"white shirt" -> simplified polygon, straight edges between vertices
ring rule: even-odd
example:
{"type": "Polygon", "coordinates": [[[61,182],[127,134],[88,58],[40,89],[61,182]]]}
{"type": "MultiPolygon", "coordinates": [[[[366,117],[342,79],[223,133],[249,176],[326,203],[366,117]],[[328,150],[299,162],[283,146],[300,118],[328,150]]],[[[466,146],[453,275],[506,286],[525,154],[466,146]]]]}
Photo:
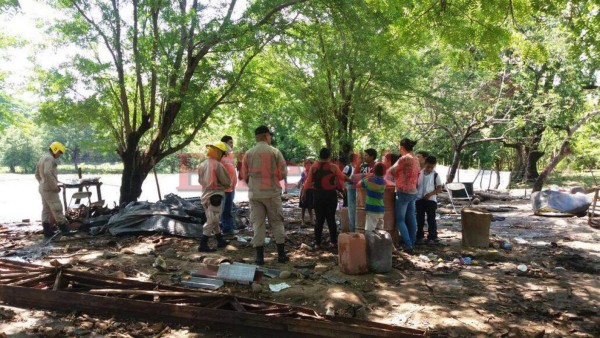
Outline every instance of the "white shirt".
{"type": "MultiPolygon", "coordinates": [[[[417,199],[422,199],[426,194],[431,192],[435,190],[437,186],[442,185],[441,180],[438,173],[437,176],[435,171],[433,171],[427,175],[423,169],[419,174],[417,184],[417,199]],[[435,176],[435,182],[433,181],[435,176]]],[[[437,198],[435,194],[428,199],[432,201],[437,202],[437,198]]]]}

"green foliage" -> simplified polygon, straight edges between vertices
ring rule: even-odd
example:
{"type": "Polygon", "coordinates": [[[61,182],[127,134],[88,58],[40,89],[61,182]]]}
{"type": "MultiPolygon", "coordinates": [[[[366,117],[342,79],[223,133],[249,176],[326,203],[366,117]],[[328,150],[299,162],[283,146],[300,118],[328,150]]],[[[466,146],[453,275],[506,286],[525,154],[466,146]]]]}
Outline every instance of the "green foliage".
{"type": "Polygon", "coordinates": [[[9,167],[10,172],[16,172],[18,167],[21,172],[28,173],[34,172],[38,160],[42,153],[41,140],[35,130],[27,128],[22,128],[14,125],[6,128],[0,141],[4,145],[0,153],[0,157],[2,165],[9,167]]]}

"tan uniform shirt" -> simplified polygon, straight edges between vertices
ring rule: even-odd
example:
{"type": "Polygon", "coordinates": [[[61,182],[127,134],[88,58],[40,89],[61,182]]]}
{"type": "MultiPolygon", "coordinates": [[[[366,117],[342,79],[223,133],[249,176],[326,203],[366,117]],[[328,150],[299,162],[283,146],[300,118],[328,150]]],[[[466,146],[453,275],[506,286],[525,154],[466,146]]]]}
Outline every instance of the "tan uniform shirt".
{"type": "Polygon", "coordinates": [[[265,141],[260,141],[252,148],[247,151],[244,157],[242,165],[241,176],[247,182],[249,189],[249,198],[266,198],[279,197],[283,191],[279,181],[287,179],[287,168],[285,160],[283,156],[279,150],[269,145],[265,141]]]}
{"type": "Polygon", "coordinates": [[[55,158],[51,154],[47,153],[40,158],[36,166],[35,176],[40,185],[40,189],[44,191],[50,191],[55,192],[59,190],[58,184],[57,173],[57,163],[55,158]]]}
{"type": "Polygon", "coordinates": [[[224,191],[232,185],[231,179],[226,169],[217,159],[208,158],[200,163],[198,170],[199,178],[199,182],[202,186],[203,191],[202,198],[203,200],[215,194],[219,194],[224,195],[224,191]]]}

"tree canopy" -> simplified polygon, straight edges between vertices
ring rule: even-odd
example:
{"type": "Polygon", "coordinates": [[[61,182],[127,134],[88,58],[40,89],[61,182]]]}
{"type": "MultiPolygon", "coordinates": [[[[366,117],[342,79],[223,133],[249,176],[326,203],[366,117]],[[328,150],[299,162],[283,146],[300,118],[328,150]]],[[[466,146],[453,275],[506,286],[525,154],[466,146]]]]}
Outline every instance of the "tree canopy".
{"type": "MultiPolygon", "coordinates": [[[[288,160],[299,161],[327,145],[342,160],[354,151],[369,148],[395,151],[400,137],[419,139],[418,148],[433,151],[441,162],[452,164],[447,180],[453,180],[457,168],[478,165],[512,170],[517,181],[530,182],[550,172],[568,154],[587,166],[600,162],[598,155],[585,149],[590,140],[577,135],[597,133],[598,87],[598,49],[599,5],[589,1],[500,0],[494,1],[273,0],[238,1],[48,0],[49,4],[61,14],[49,29],[54,46],[76,50],[75,56],[55,68],[39,68],[36,78],[42,102],[29,120],[68,132],[76,166],[78,153],[94,147],[105,153],[115,151],[123,163],[121,202],[136,200],[146,175],[161,161],[171,162],[174,155],[194,149],[200,138],[219,139],[222,133],[233,134],[241,151],[253,144],[253,129],[259,124],[268,124],[276,130],[276,142],[288,160]]],[[[0,121],[5,129],[17,125],[11,112],[19,110],[13,100],[0,92],[0,121]]],[[[0,8],[15,8],[17,1],[2,1],[0,8]]],[[[8,43],[0,33],[0,50],[8,43]]]]}

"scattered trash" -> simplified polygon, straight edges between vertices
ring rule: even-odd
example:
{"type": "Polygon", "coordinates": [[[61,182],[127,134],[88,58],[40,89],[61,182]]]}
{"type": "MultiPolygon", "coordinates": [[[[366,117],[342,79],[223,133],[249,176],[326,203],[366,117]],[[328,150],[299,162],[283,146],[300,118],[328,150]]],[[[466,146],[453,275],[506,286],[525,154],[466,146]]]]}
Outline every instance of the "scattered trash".
{"type": "Polygon", "coordinates": [[[286,283],[280,283],[278,284],[269,284],[269,289],[273,292],[281,292],[279,291],[292,287],[286,283]]]}
{"type": "Polygon", "coordinates": [[[344,284],[348,282],[349,281],[345,278],[340,276],[338,276],[332,273],[329,273],[325,275],[324,274],[323,278],[332,283],[339,284],[344,284]]]}
{"type": "Polygon", "coordinates": [[[430,262],[430,258],[427,256],[422,254],[418,256],[419,259],[425,262],[430,262]]]}
{"type": "Polygon", "coordinates": [[[501,221],[505,221],[506,217],[498,216],[493,216],[492,221],[492,222],[501,221]]]}
{"type": "Polygon", "coordinates": [[[472,258],[470,257],[462,257],[464,258],[460,258],[459,261],[461,265],[470,265],[472,262],[472,258]]]}
{"type": "Polygon", "coordinates": [[[255,277],[257,267],[254,265],[239,263],[227,264],[225,263],[220,265],[217,274],[217,278],[229,282],[234,282],[248,285],[252,283],[255,277]]]}
{"type": "Polygon", "coordinates": [[[522,244],[526,244],[530,243],[526,240],[520,237],[515,237],[513,240],[518,244],[524,245],[522,244]]]}
{"type": "Polygon", "coordinates": [[[563,267],[558,266],[554,268],[554,271],[557,273],[562,274],[567,272],[567,269],[563,267]]]}
{"type": "Polygon", "coordinates": [[[263,288],[261,284],[257,283],[252,283],[251,288],[252,292],[257,293],[258,293],[262,292],[263,288]]]}
{"type": "Polygon", "coordinates": [[[326,316],[335,316],[335,309],[334,311],[333,307],[328,307],[326,311],[326,316]]]}
{"type": "Polygon", "coordinates": [[[187,287],[214,290],[218,289],[224,285],[223,280],[210,278],[193,277],[188,281],[183,281],[180,283],[187,287]]]}
{"type": "Polygon", "coordinates": [[[503,249],[508,251],[512,250],[512,245],[508,242],[504,242],[502,247],[503,249]]]}
{"type": "Polygon", "coordinates": [[[280,270],[276,269],[267,268],[263,267],[257,267],[257,270],[260,271],[266,276],[270,278],[276,278],[280,276],[280,270]]]}
{"type": "Polygon", "coordinates": [[[167,269],[167,265],[165,261],[161,255],[159,255],[155,260],[153,264],[151,265],[155,268],[156,268],[161,271],[166,271],[167,269]]]}
{"type": "Polygon", "coordinates": [[[241,243],[249,243],[252,239],[252,237],[250,236],[236,236],[236,240],[241,243]]]}
{"type": "Polygon", "coordinates": [[[304,243],[303,243],[300,245],[300,249],[308,250],[312,250],[312,247],[304,243]]]}
{"type": "Polygon", "coordinates": [[[294,263],[293,267],[299,269],[309,268],[310,269],[315,268],[316,264],[315,262],[307,261],[303,262],[294,262],[294,263]]]}
{"type": "Polygon", "coordinates": [[[517,269],[522,272],[527,272],[528,269],[526,265],[525,264],[521,264],[517,266],[517,269]]]}
{"type": "Polygon", "coordinates": [[[286,279],[290,277],[291,276],[291,272],[289,271],[283,271],[279,274],[279,278],[284,279],[286,279]]]}

